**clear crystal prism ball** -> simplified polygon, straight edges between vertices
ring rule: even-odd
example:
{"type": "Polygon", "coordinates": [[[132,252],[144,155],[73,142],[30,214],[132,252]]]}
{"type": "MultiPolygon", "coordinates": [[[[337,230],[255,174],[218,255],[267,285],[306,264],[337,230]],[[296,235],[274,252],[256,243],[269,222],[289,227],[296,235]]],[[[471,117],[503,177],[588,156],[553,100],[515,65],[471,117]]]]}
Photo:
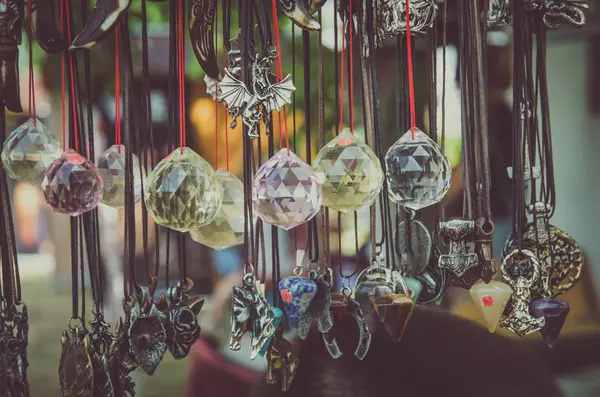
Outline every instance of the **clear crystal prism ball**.
{"type": "Polygon", "coordinates": [[[294,153],[285,148],[278,152],[261,166],[254,178],[253,185],[253,208],[257,215],[265,222],[279,227],[288,230],[312,219],[320,209],[322,198],[322,189],[311,167],[294,153]]]}
{"type": "Polygon", "coordinates": [[[65,213],[72,216],[76,216],[91,210],[97,206],[101,199],[102,195],[103,180],[97,168],[93,163],[76,152],[69,149],[63,153],[61,157],[53,162],[48,169],[43,178],[41,186],[47,203],[57,212],[65,213]]]}
{"type": "Polygon", "coordinates": [[[385,156],[386,172],[390,199],[395,202],[410,209],[417,210],[438,203],[444,196],[450,188],[452,170],[448,159],[442,152],[439,146],[424,133],[420,130],[416,129],[413,136],[410,130],[392,145],[385,156]]]}
{"type": "Polygon", "coordinates": [[[22,182],[33,184],[40,184],[44,174],[50,165],[56,160],[61,157],[62,151],[61,145],[39,120],[30,119],[21,125],[11,133],[4,143],[1,158],[5,169],[10,177],[22,182]]]}
{"type": "Polygon", "coordinates": [[[384,176],[380,161],[373,150],[361,140],[349,131],[345,130],[324,146],[319,152],[313,163],[313,169],[318,179],[322,183],[323,195],[322,205],[344,213],[354,211],[373,204],[382,188],[384,176]]]}
{"type": "Polygon", "coordinates": [[[157,224],[179,231],[184,232],[209,224],[217,214],[220,209],[223,198],[223,188],[211,166],[200,156],[190,148],[185,147],[176,149],[156,166],[148,175],[144,192],[145,204],[157,224]]]}
{"type": "MultiPolygon", "coordinates": [[[[125,204],[125,145],[113,145],[99,156],[96,162],[97,167],[104,181],[103,190],[102,203],[103,203],[115,208],[122,208],[125,204]]],[[[142,195],[142,180],[139,161],[136,155],[132,153],[133,173],[133,187],[134,199],[136,202],[140,200],[142,195]]]]}
{"type": "Polygon", "coordinates": [[[218,169],[216,174],[223,187],[223,201],[220,210],[211,223],[200,228],[190,230],[190,234],[193,240],[197,242],[217,250],[220,250],[242,244],[244,240],[244,187],[242,181],[225,169],[218,169]]]}

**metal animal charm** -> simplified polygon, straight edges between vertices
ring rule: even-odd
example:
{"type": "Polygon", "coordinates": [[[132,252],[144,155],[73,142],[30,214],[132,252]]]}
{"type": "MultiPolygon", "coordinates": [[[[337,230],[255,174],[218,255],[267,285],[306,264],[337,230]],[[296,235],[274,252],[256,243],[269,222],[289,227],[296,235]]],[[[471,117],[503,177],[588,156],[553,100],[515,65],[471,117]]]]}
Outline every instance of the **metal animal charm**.
{"type": "Polygon", "coordinates": [[[273,324],[274,319],[274,315],[265,297],[256,290],[254,275],[250,273],[246,273],[243,278],[243,287],[233,287],[231,331],[229,346],[232,351],[240,350],[241,346],[241,339],[245,331],[244,324],[248,323],[246,328],[251,334],[251,359],[254,359],[259,353],[263,347],[274,335],[276,330],[273,324]]]}
{"type": "Polygon", "coordinates": [[[107,364],[111,381],[115,396],[131,397],[135,397],[135,384],[129,374],[139,366],[139,363],[131,353],[129,343],[128,330],[130,326],[129,321],[129,317],[126,310],[126,319],[124,323],[120,317],[117,321],[114,335],[107,354],[107,364]]]}
{"type": "MultiPolygon", "coordinates": [[[[585,11],[589,10],[589,5],[587,1],[575,0],[525,0],[525,6],[526,10],[533,14],[537,14],[541,15],[544,23],[549,29],[555,29],[566,23],[576,27],[582,27],[586,22],[585,11]]],[[[508,25],[512,23],[512,17],[511,0],[490,0],[487,18],[487,22],[488,26],[493,26],[508,25]]]]}
{"type": "Polygon", "coordinates": [[[169,350],[175,359],[183,359],[188,355],[192,345],[196,342],[200,335],[201,330],[198,322],[197,317],[204,303],[204,298],[201,296],[188,296],[188,293],[192,287],[192,283],[189,281],[185,288],[179,284],[170,288],[168,295],[169,304],[168,311],[168,319],[167,338],[169,350]]]}
{"type": "Polygon", "coordinates": [[[62,346],[62,352],[59,364],[59,379],[62,392],[64,397],[90,397],[94,396],[95,384],[95,373],[91,353],[91,340],[88,331],[82,326],[64,331],[61,338],[62,346]]]}
{"type": "Polygon", "coordinates": [[[5,397],[29,397],[30,391],[27,375],[28,362],[26,353],[28,340],[28,318],[27,307],[23,304],[17,305],[13,304],[7,305],[5,300],[1,297],[2,301],[0,309],[0,396],[5,397]]]}
{"type": "Polygon", "coordinates": [[[537,318],[532,316],[529,310],[532,299],[531,296],[531,289],[539,279],[540,275],[540,264],[538,259],[532,251],[526,250],[514,250],[504,260],[501,268],[504,279],[510,284],[514,291],[511,300],[510,307],[510,311],[507,316],[502,318],[500,324],[502,327],[510,330],[521,337],[540,330],[544,327],[545,323],[544,317],[537,318]],[[529,261],[533,271],[530,278],[521,275],[514,277],[509,273],[509,269],[513,261],[517,259],[519,255],[529,261]]]}
{"type": "Polygon", "coordinates": [[[277,332],[272,340],[267,353],[267,362],[268,364],[266,376],[266,382],[269,384],[281,384],[282,391],[287,392],[290,388],[298,368],[299,362],[290,342],[285,339],[277,332]]]}
{"type": "Polygon", "coordinates": [[[23,111],[20,99],[18,59],[18,46],[22,42],[21,27],[23,17],[22,13],[23,9],[22,4],[15,0],[0,0],[0,97],[7,109],[18,114],[23,111]]]}
{"type": "Polygon", "coordinates": [[[311,302],[308,310],[297,323],[296,330],[299,337],[305,341],[309,333],[313,320],[316,320],[318,331],[322,333],[329,332],[333,326],[333,320],[330,308],[332,304],[331,292],[332,282],[331,274],[326,274],[319,276],[315,272],[311,272],[310,277],[317,285],[317,293],[311,302]]]}

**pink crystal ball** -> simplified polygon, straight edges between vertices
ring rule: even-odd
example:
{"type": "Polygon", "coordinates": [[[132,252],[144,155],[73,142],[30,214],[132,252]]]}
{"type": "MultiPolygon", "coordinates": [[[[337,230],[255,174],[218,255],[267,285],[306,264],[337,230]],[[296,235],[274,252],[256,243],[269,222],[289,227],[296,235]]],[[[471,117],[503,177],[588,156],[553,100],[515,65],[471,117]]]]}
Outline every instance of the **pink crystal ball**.
{"type": "Polygon", "coordinates": [[[46,201],[55,211],[68,214],[72,216],[76,216],[91,210],[97,206],[101,199],[103,186],[103,180],[98,170],[94,164],[76,152],[69,149],[63,153],[61,157],[54,161],[50,166],[44,175],[41,185],[46,201]]]}

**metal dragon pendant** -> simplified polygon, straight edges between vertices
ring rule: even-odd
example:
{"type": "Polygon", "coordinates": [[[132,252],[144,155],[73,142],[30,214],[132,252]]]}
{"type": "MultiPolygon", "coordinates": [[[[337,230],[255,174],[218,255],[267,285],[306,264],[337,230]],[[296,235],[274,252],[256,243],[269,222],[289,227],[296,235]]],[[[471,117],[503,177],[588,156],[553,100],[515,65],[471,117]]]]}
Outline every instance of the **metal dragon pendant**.
{"type": "Polygon", "coordinates": [[[536,318],[530,314],[530,305],[532,301],[531,293],[531,289],[540,278],[540,264],[538,259],[532,251],[526,250],[515,250],[505,257],[501,267],[502,274],[505,280],[510,284],[514,291],[509,306],[507,315],[501,319],[500,324],[502,327],[510,330],[521,337],[540,330],[544,327],[545,323],[544,317],[536,318]],[[509,270],[514,261],[518,259],[526,259],[530,264],[532,269],[532,273],[530,277],[520,275],[513,277],[509,270]]]}
{"type": "Polygon", "coordinates": [[[231,48],[228,54],[228,66],[225,72],[225,76],[219,81],[207,76],[205,78],[208,93],[216,100],[225,103],[232,120],[229,126],[234,129],[237,127],[237,118],[241,115],[243,123],[248,127],[248,135],[252,138],[258,137],[257,127],[262,119],[268,125],[272,111],[278,111],[284,106],[291,103],[293,93],[296,89],[292,81],[292,76],[288,75],[279,82],[270,70],[274,60],[278,57],[276,48],[270,43],[265,56],[259,59],[256,50],[252,49],[253,53],[248,58],[252,60],[249,86],[242,81],[241,64],[241,56],[239,36],[231,40],[231,48]]]}
{"type": "Polygon", "coordinates": [[[233,287],[231,328],[229,346],[232,351],[240,350],[241,346],[241,338],[246,331],[251,332],[251,359],[254,359],[260,352],[265,344],[271,340],[276,330],[273,322],[275,317],[266,298],[255,288],[255,279],[253,273],[246,273],[243,278],[243,287],[233,287]]]}
{"type": "Polygon", "coordinates": [[[5,300],[2,297],[2,302],[0,306],[0,384],[2,388],[0,395],[3,397],[29,397],[30,393],[29,385],[26,372],[28,365],[26,352],[28,340],[28,319],[27,308],[25,304],[15,305],[7,305],[5,300]]]}

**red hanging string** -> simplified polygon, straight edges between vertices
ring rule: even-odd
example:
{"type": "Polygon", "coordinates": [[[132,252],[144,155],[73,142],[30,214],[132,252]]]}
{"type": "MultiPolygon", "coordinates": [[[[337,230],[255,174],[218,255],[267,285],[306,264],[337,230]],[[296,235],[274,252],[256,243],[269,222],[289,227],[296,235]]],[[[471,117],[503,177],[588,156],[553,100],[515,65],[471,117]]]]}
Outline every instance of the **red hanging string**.
{"type": "MultiPolygon", "coordinates": [[[[274,36],[275,44],[277,49],[278,57],[275,64],[276,74],[277,81],[281,81],[283,77],[283,69],[281,57],[282,56],[281,49],[279,27],[278,22],[276,0],[272,0],[272,11],[274,27],[274,36]]],[[[285,130],[285,135],[287,151],[288,156],[290,154],[289,143],[289,135],[287,123],[287,118],[286,107],[282,106],[284,123],[283,123],[285,130]]],[[[278,115],[279,120],[280,140],[280,148],[282,148],[282,140],[281,138],[282,130],[281,111],[278,115]]]]}
{"type": "MultiPolygon", "coordinates": [[[[76,116],[77,115],[75,91],[75,80],[73,63],[73,59],[74,53],[69,53],[69,64],[70,84],[72,100],[73,123],[75,143],[75,151],[79,153],[79,147],[78,126],[76,116]]],[[[67,28],[67,33],[69,41],[71,40],[71,25],[70,16],[68,10],[64,6],[64,10],[66,14],[67,28]]]]}
{"type": "Polygon", "coordinates": [[[351,132],[354,136],[354,97],[353,74],[353,16],[352,5],[353,1],[351,0],[349,2],[349,36],[348,40],[349,44],[349,104],[350,122],[351,132]]]}
{"type": "Polygon", "coordinates": [[[185,84],[184,65],[185,61],[184,44],[184,28],[183,30],[184,23],[183,0],[178,0],[178,19],[180,23],[178,23],[179,32],[178,36],[179,74],[179,98],[180,136],[180,141],[181,153],[183,153],[183,149],[186,145],[185,122],[185,84]]]}
{"type": "Polygon", "coordinates": [[[121,151],[121,126],[120,103],[121,103],[120,96],[120,67],[119,44],[118,27],[115,27],[115,139],[119,154],[121,151]]]}
{"type": "Polygon", "coordinates": [[[28,110],[30,119],[32,116],[35,127],[37,123],[37,120],[35,94],[34,69],[33,62],[33,54],[32,21],[32,0],[28,0],[28,28],[27,32],[28,36],[29,52],[29,108],[28,110]]]}
{"type": "Polygon", "coordinates": [[[414,95],[414,84],[413,65],[411,40],[410,21],[410,17],[409,0],[406,0],[406,37],[408,60],[408,69],[409,91],[410,115],[411,129],[412,137],[414,140],[414,135],[416,128],[417,130],[416,123],[415,100],[414,95]]]}
{"type": "MultiPolygon", "coordinates": [[[[61,103],[62,125],[62,140],[63,148],[67,147],[66,146],[66,125],[65,102],[65,53],[64,50],[61,54],[61,103]]],[[[64,0],[60,0],[59,4],[60,12],[60,28],[61,34],[64,38],[64,0]]]]}

